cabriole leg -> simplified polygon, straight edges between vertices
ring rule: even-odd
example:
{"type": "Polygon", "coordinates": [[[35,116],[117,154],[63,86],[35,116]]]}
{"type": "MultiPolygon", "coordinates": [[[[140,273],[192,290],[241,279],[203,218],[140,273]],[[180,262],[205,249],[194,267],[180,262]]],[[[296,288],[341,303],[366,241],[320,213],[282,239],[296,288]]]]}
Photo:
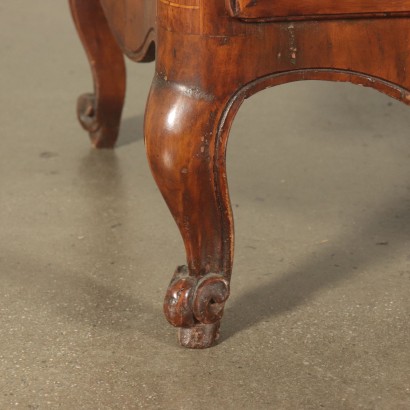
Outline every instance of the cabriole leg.
{"type": "Polygon", "coordinates": [[[229,295],[229,286],[232,264],[233,228],[231,210],[226,186],[224,149],[218,148],[218,126],[224,107],[216,98],[199,90],[171,82],[157,75],[153,83],[148,101],[145,122],[145,133],[147,154],[154,177],[179,228],[184,241],[187,257],[187,266],[178,267],[172,279],[165,298],[164,311],[169,323],[180,328],[179,339],[182,346],[193,348],[208,348],[218,339],[220,321],[223,314],[224,305],[229,295]]]}
{"type": "Polygon", "coordinates": [[[123,55],[109,28],[99,0],[69,0],[72,13],[75,24],[88,58],[92,71],[94,83],[94,93],[80,95],[77,104],[77,115],[81,124],[89,133],[93,145],[97,148],[112,148],[117,140],[125,94],[125,83],[126,79],[125,66],[123,55]]]}

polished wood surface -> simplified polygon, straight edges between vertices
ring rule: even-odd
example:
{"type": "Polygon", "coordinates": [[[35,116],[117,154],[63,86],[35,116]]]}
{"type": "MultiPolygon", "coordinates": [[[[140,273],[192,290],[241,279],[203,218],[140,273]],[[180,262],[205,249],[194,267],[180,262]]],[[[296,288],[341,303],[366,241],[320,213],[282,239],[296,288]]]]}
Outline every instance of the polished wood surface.
{"type": "Polygon", "coordinates": [[[69,0],[72,14],[75,24],[89,61],[93,76],[94,86],[94,92],[81,95],[78,100],[77,107],[77,114],[81,124],[89,133],[93,145],[98,148],[113,148],[117,139],[125,94],[125,65],[123,55],[114,38],[108,26],[107,21],[99,0],[69,0]]]}
{"type": "Polygon", "coordinates": [[[100,0],[104,11],[108,18],[108,22],[113,34],[124,53],[130,58],[135,61],[150,61],[154,60],[155,56],[153,44],[154,44],[155,28],[155,11],[156,13],[155,1],[151,0],[100,0]]]}
{"type": "MultiPolygon", "coordinates": [[[[322,17],[317,19],[301,15],[302,19],[261,24],[230,16],[227,7],[235,4],[216,0],[157,0],[157,17],[154,31],[143,20],[152,14],[143,7],[155,7],[154,2],[139,0],[124,2],[117,9],[114,2],[101,0],[110,27],[115,27],[115,36],[123,48],[136,51],[146,38],[156,43],[156,70],[147,103],[145,119],[145,140],[147,155],[154,178],[180,230],[185,246],[187,261],[175,271],[165,298],[164,311],[169,322],[180,329],[180,344],[193,348],[210,347],[217,338],[225,303],[229,295],[233,261],[234,233],[226,170],[226,149],[231,125],[242,102],[264,88],[295,81],[312,80],[346,81],[374,88],[409,105],[410,98],[410,17],[380,17],[383,11],[405,11],[410,1],[396,2],[340,2],[339,10],[342,14],[331,19],[323,18],[328,12],[325,0],[314,2],[323,6],[315,12],[322,17]],[[128,13],[124,5],[145,11],[139,18],[131,9],[128,13]],[[346,18],[353,13],[363,13],[361,18],[346,18]],[[145,27],[146,34],[139,30],[135,27],[145,27]],[[385,5],[386,10],[371,8],[385,5]],[[124,21],[122,33],[120,21],[124,21]]],[[[261,0],[255,3],[255,8],[276,4],[284,6],[290,2],[261,0]]],[[[314,3],[300,0],[292,11],[303,11],[302,5],[314,3]]],[[[239,7],[248,4],[238,0],[239,7]]]]}
{"type": "Polygon", "coordinates": [[[329,0],[225,0],[227,8],[232,16],[247,19],[272,20],[277,20],[283,18],[289,19],[295,17],[310,18],[324,16],[341,16],[345,17],[346,15],[359,17],[363,14],[370,14],[382,16],[405,13],[409,14],[410,10],[410,0],[345,0],[341,1],[329,0]]]}

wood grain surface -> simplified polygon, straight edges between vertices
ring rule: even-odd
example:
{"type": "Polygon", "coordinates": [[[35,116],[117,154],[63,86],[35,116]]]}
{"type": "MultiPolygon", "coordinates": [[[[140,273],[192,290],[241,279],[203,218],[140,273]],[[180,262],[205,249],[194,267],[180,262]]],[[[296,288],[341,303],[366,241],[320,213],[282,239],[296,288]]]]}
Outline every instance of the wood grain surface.
{"type": "Polygon", "coordinates": [[[298,16],[305,19],[314,17],[327,16],[347,15],[359,17],[362,14],[380,14],[385,16],[391,14],[410,13],[410,0],[345,0],[341,1],[333,0],[226,0],[226,4],[231,16],[247,19],[271,20],[283,18],[287,19],[298,16]]]}

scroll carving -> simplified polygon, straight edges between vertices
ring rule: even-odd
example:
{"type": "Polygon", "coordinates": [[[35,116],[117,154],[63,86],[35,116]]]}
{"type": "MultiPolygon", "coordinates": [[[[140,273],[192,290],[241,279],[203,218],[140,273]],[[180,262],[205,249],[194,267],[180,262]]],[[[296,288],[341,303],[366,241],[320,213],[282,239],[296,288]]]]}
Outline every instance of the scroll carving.
{"type": "Polygon", "coordinates": [[[96,99],[95,94],[87,93],[82,95],[78,98],[77,105],[77,113],[78,119],[83,128],[89,132],[95,134],[101,126],[97,119],[97,112],[96,99]]]}
{"type": "Polygon", "coordinates": [[[219,274],[210,273],[200,278],[190,276],[187,266],[179,266],[175,272],[165,297],[164,306],[164,311],[168,321],[175,327],[189,328],[198,324],[208,325],[218,323],[222,317],[225,303],[229,296],[229,282],[223,275],[219,274]]]}

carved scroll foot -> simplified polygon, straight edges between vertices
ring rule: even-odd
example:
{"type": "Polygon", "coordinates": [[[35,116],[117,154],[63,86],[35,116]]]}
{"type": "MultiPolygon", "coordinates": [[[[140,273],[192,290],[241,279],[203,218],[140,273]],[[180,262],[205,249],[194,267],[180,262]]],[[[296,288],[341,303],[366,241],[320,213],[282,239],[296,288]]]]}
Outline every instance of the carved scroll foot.
{"type": "Polygon", "coordinates": [[[70,0],[70,6],[75,24],[85,50],[92,70],[94,85],[94,93],[81,95],[77,103],[77,116],[83,128],[88,131],[93,145],[97,148],[112,148],[117,140],[123,105],[125,97],[125,65],[123,55],[110,30],[99,0],[70,0]]]}
{"type": "Polygon", "coordinates": [[[110,112],[109,117],[101,118],[101,115],[98,114],[100,110],[105,111],[109,110],[109,103],[106,101],[101,101],[98,102],[95,94],[87,93],[79,96],[77,103],[77,117],[81,125],[89,134],[90,139],[94,147],[99,148],[114,148],[118,136],[120,123],[122,106],[114,105],[110,112]]]}
{"type": "Polygon", "coordinates": [[[213,345],[219,336],[220,319],[222,318],[225,303],[229,295],[229,282],[223,275],[209,273],[200,278],[190,276],[187,266],[180,266],[176,270],[165,297],[164,306],[164,312],[167,319],[173,326],[179,327],[179,341],[182,346],[190,348],[207,348],[213,345]]]}

